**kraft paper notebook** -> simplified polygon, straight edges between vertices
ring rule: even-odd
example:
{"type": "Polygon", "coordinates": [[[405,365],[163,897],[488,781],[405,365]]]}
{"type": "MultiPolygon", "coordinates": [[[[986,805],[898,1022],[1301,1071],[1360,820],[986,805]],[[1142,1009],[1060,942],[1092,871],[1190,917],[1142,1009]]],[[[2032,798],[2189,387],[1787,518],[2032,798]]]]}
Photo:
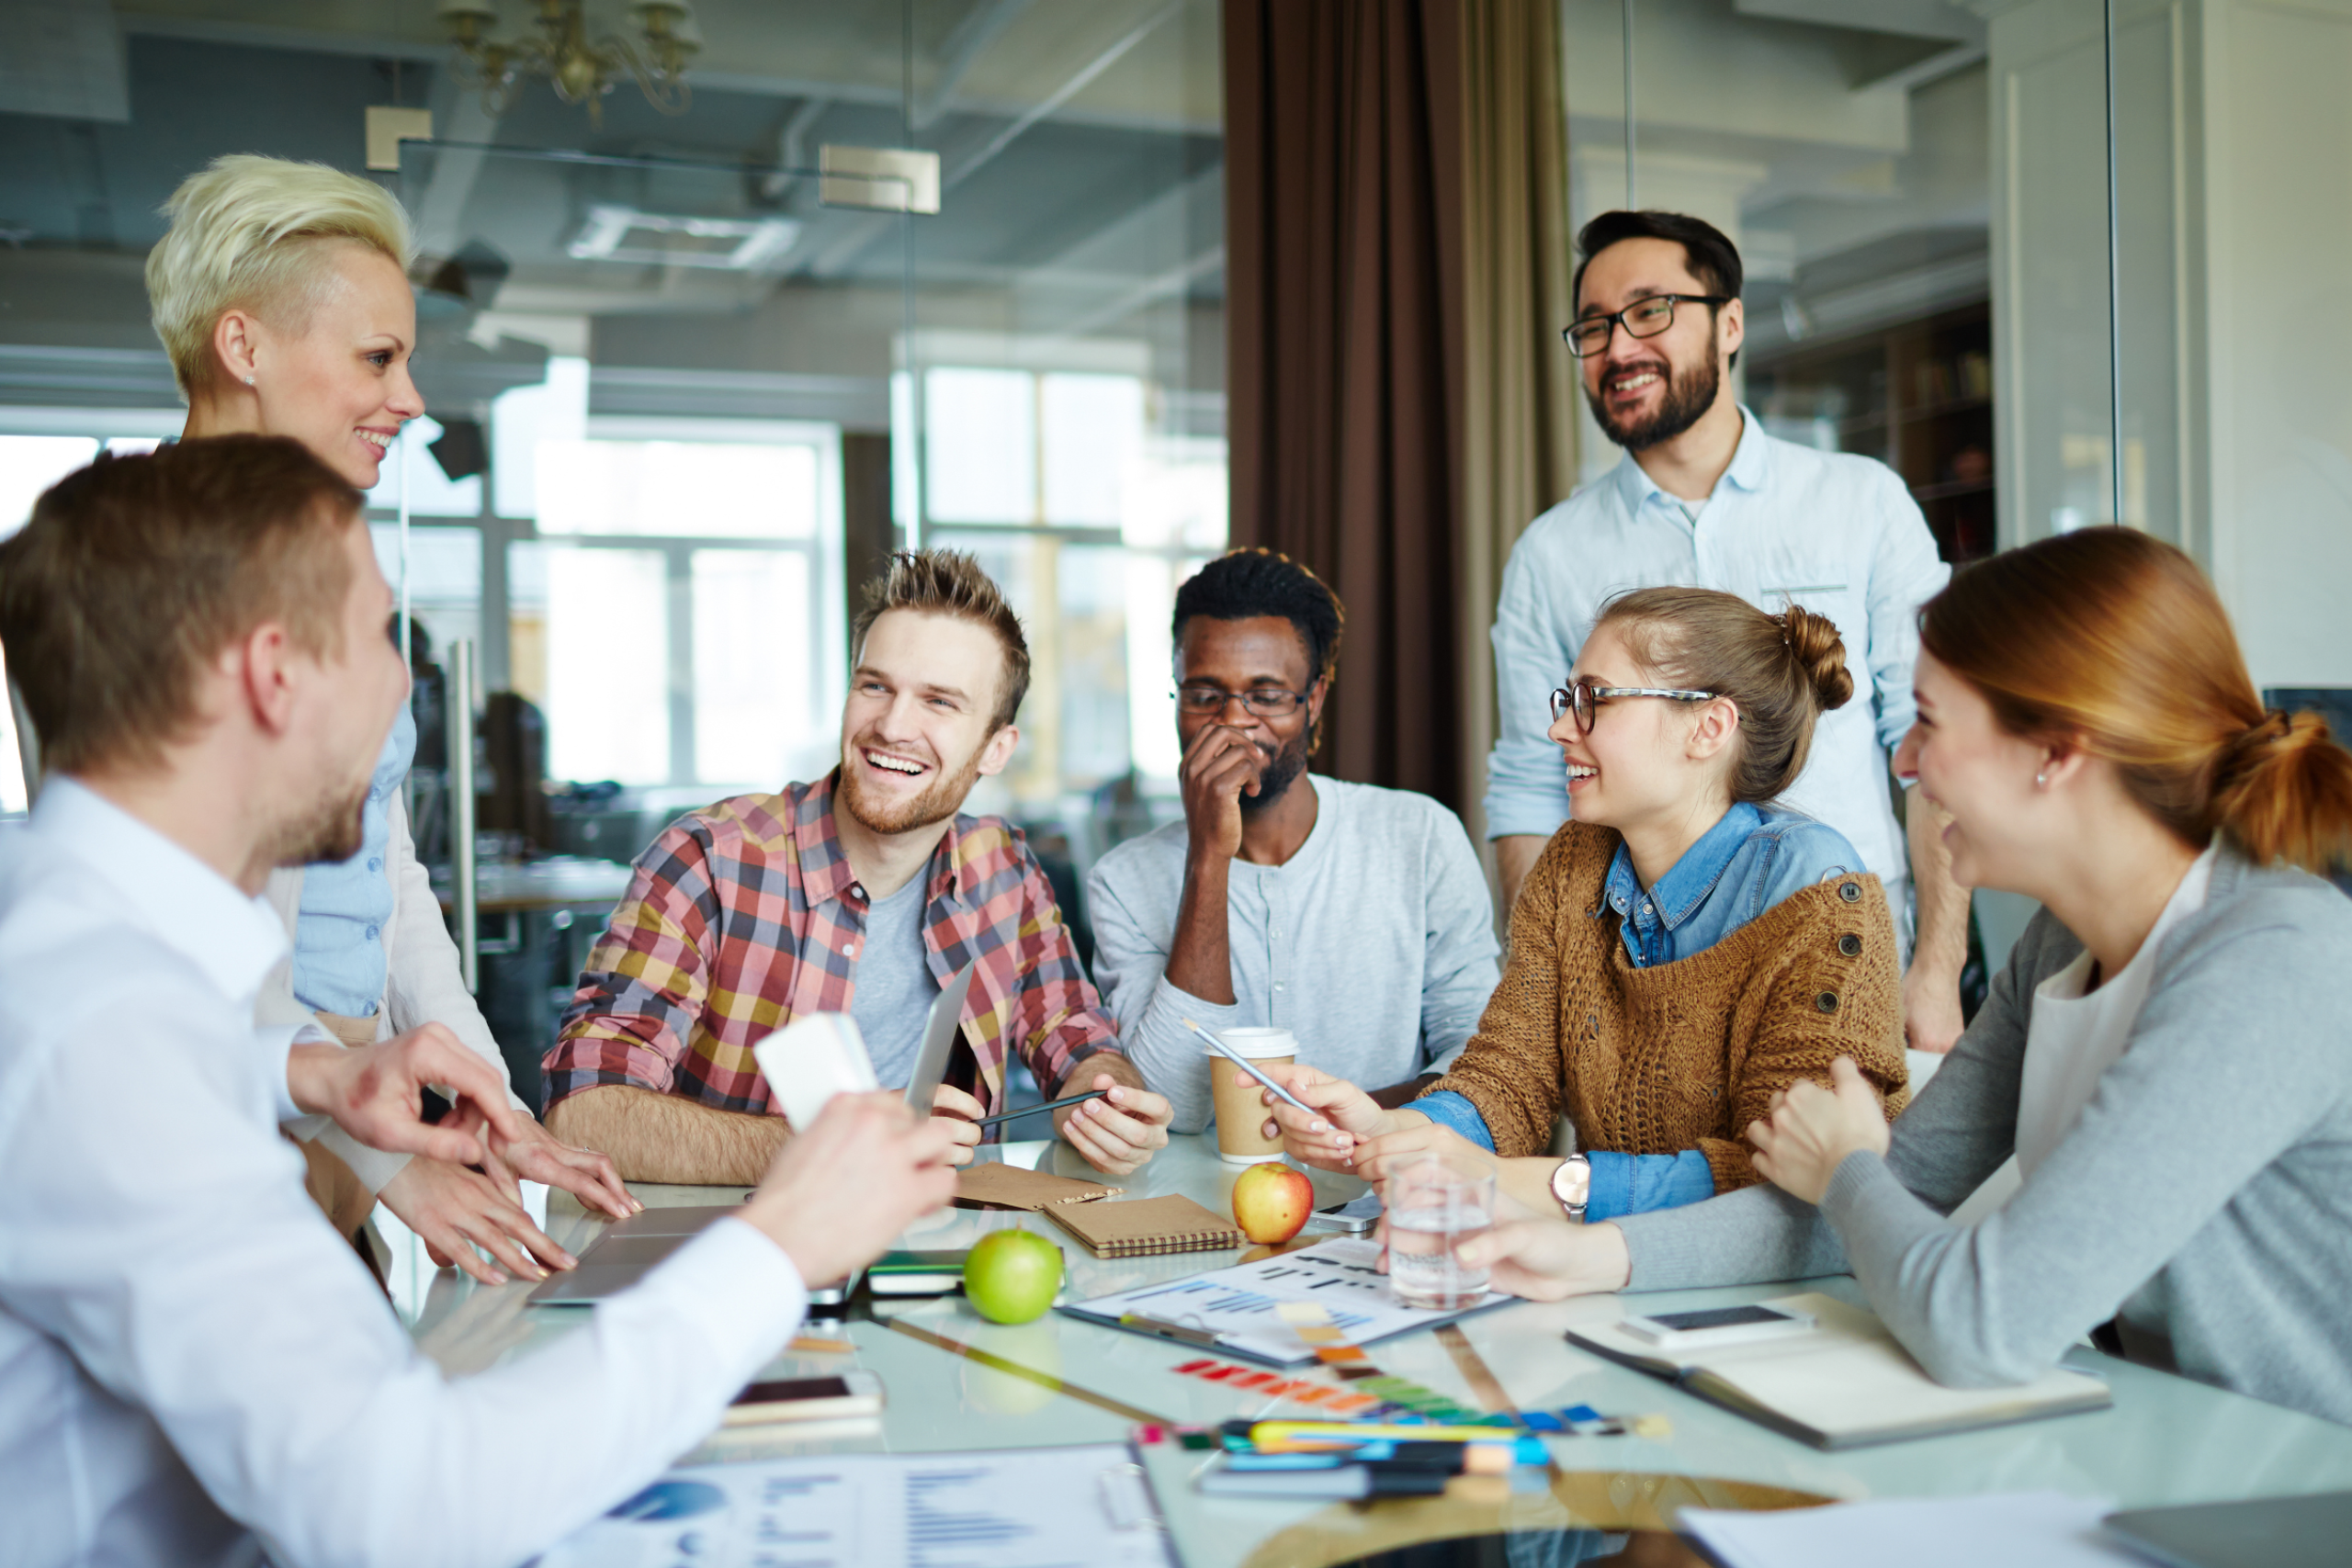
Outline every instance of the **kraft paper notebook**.
{"type": "Polygon", "coordinates": [[[1059,1204],[1045,1208],[1043,1213],[1090,1247],[1097,1258],[1119,1258],[1218,1249],[1244,1246],[1247,1239],[1234,1224],[1180,1194],[1131,1201],[1059,1204]]]}
{"type": "Polygon", "coordinates": [[[1635,1337],[1615,1324],[1594,1324],[1566,1330],[1568,1341],[1615,1361],[1666,1378],[1699,1397],[1822,1450],[1836,1450],[1940,1435],[2109,1407],[2108,1385],[2082,1372],[2058,1370],[2022,1386],[1985,1389],[1948,1388],[1932,1381],[1873,1314],[1822,1293],[1777,1298],[1767,1304],[1814,1316],[1815,1332],[1677,1353],[1635,1337]]]}
{"type": "Polygon", "coordinates": [[[956,1191],[953,1201],[956,1207],[977,1208],[990,1207],[1033,1212],[1049,1211],[1060,1205],[1090,1202],[1117,1194],[1124,1190],[1092,1182],[1057,1176],[996,1161],[980,1161],[959,1169],[956,1191]]]}

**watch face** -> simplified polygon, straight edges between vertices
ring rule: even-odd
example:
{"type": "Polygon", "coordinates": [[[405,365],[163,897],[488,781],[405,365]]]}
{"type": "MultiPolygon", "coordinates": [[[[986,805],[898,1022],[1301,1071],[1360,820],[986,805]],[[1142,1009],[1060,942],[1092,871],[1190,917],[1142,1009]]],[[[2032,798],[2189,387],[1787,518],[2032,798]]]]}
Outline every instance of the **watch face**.
{"type": "Polygon", "coordinates": [[[1582,1158],[1569,1158],[1556,1170],[1552,1180],[1553,1191],[1565,1207],[1579,1209],[1585,1206],[1589,1197],[1590,1168],[1588,1161],[1582,1158]]]}

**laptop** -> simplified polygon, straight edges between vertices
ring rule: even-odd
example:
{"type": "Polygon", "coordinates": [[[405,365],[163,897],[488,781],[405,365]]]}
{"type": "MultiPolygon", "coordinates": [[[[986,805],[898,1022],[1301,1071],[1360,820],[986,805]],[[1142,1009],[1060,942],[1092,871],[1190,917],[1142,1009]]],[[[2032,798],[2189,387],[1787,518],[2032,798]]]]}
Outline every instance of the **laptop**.
{"type": "Polygon", "coordinates": [[[2339,1568],[2352,1552],[2352,1491],[2311,1495],[2121,1511],[2106,1517],[2103,1527],[2135,1550],[2171,1568],[2339,1568]]]}
{"type": "MultiPolygon", "coordinates": [[[[588,1305],[626,1290],[710,1224],[739,1210],[740,1204],[650,1208],[608,1225],[571,1270],[556,1273],[535,1289],[526,1302],[532,1305],[588,1305]]],[[[934,1092],[945,1074],[977,966],[974,960],[958,970],[933,1002],[905,1094],[905,1102],[920,1115],[929,1116],[934,1092]]],[[[844,1280],[809,1289],[810,1305],[839,1305],[857,1283],[855,1275],[844,1280]]],[[[846,1035],[862,1056],[865,1048],[853,1025],[843,1019],[846,1035]]]]}

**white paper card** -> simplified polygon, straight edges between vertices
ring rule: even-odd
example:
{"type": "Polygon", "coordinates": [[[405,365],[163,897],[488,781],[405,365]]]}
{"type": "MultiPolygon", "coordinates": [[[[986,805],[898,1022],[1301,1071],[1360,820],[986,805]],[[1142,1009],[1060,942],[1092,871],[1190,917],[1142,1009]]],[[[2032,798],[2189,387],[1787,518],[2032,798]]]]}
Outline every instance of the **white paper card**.
{"type": "Polygon", "coordinates": [[[752,1051],[787,1122],[797,1131],[808,1128],[836,1094],[875,1091],[879,1086],[855,1020],[845,1014],[817,1013],[807,1016],[756,1043],[752,1051]]]}

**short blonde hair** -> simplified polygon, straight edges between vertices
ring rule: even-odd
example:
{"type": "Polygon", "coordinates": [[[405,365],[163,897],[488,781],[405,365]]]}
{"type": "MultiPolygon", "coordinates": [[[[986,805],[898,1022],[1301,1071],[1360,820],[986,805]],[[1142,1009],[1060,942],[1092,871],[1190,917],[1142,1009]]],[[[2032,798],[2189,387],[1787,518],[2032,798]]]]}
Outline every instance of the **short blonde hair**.
{"type": "Polygon", "coordinates": [[[209,377],[211,334],[223,311],[243,307],[257,313],[307,311],[322,281],[320,241],[350,240],[370,247],[407,271],[414,244],[408,217],[396,200],[377,184],[320,164],[230,153],[182,183],[162,210],[172,220],[169,231],[150,254],[145,271],[154,328],[165,347],[183,395],[191,397],[209,377]]]}
{"type": "Polygon", "coordinates": [[[1000,642],[1005,665],[990,722],[992,732],[1013,723],[1031,681],[1031,660],[1021,622],[997,585],[971,555],[950,549],[892,553],[886,571],[864,585],[864,607],[854,623],[852,646],[862,655],[866,635],[882,614],[902,609],[961,619],[989,629],[1000,642]]]}

